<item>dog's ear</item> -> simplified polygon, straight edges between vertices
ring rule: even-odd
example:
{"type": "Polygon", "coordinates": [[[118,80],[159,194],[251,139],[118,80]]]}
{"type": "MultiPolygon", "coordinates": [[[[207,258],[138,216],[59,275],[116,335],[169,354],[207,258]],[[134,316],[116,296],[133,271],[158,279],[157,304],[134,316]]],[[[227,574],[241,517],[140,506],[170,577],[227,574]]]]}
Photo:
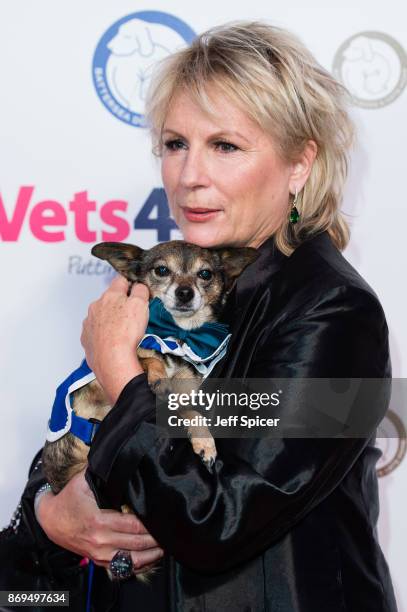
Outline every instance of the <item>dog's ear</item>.
{"type": "Polygon", "coordinates": [[[125,243],[115,242],[103,242],[94,246],[91,251],[93,255],[103,260],[107,260],[113,267],[116,271],[123,275],[126,279],[133,282],[138,280],[141,267],[141,260],[144,250],[138,246],[125,243]]]}
{"type": "Polygon", "coordinates": [[[224,247],[226,248],[215,249],[218,253],[220,257],[225,276],[226,284],[226,292],[230,292],[233,287],[235,281],[245,268],[252,263],[258,258],[259,254],[257,249],[250,247],[236,247],[232,248],[224,247]]]}

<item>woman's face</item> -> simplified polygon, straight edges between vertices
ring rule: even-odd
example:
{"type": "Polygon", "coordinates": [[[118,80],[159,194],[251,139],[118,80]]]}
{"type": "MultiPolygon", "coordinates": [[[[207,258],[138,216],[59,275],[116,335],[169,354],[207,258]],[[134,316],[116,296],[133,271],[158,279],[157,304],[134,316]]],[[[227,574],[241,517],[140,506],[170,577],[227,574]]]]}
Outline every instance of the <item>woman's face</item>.
{"type": "Polygon", "coordinates": [[[205,247],[216,246],[248,246],[257,247],[273,233],[289,213],[289,195],[294,170],[294,165],[285,163],[278,155],[271,138],[241,110],[220,93],[214,90],[211,95],[216,111],[215,117],[210,117],[201,110],[186,93],[180,92],[176,95],[169,109],[163,128],[162,178],[172,214],[186,241],[205,247]]]}

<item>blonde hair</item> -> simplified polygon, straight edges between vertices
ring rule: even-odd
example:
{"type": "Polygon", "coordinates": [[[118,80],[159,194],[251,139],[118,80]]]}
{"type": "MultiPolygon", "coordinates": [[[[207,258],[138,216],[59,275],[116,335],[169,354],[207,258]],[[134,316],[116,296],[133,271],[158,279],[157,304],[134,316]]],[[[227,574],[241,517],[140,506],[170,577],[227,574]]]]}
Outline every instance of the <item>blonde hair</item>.
{"type": "Polygon", "coordinates": [[[339,209],[348,168],[348,151],[354,139],[354,128],[346,108],[348,93],[344,86],[334,79],[318,62],[298,38],[286,30],[258,21],[236,21],[214,27],[201,34],[188,46],[168,56],[159,62],[148,91],[146,105],[146,118],[151,131],[154,153],[161,156],[162,144],[161,133],[171,101],[176,93],[183,89],[209,114],[212,109],[207,87],[212,84],[232,101],[244,109],[253,120],[274,139],[281,157],[288,161],[294,161],[303,150],[308,140],[315,140],[318,150],[308,180],[299,194],[296,205],[301,217],[297,224],[290,224],[288,209],[286,220],[275,232],[276,246],[288,256],[304,240],[316,233],[327,230],[336,246],[342,251],[349,241],[349,227],[339,209]]]}

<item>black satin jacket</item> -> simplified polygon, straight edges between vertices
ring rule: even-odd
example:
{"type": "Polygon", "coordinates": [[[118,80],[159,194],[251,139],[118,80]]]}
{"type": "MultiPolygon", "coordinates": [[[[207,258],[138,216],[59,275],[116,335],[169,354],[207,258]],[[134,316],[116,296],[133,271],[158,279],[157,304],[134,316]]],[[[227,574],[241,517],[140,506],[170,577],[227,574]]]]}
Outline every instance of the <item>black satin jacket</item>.
{"type": "MultiPolygon", "coordinates": [[[[389,570],[377,539],[378,489],[375,465],[381,452],[374,446],[375,430],[369,438],[271,439],[217,439],[218,457],[214,474],[209,473],[192,450],[188,440],[158,437],[155,422],[155,400],[143,373],[129,382],[95,436],[90,452],[86,477],[101,506],[118,508],[128,502],[167,553],[149,593],[134,580],[114,586],[98,571],[94,596],[95,610],[174,612],[391,612],[397,611],[389,570]]],[[[242,274],[228,300],[223,319],[231,325],[232,338],[227,354],[211,373],[214,378],[356,377],[379,378],[391,376],[387,323],[376,294],[333,245],[326,231],[304,242],[289,258],[281,254],[270,237],[260,248],[260,257],[242,274]]]]}

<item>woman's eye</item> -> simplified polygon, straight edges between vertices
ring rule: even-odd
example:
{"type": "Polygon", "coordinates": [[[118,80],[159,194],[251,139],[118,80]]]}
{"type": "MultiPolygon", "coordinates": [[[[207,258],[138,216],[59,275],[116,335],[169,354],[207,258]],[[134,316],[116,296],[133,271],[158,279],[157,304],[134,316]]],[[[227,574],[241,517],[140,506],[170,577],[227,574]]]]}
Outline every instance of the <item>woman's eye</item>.
{"type": "Polygon", "coordinates": [[[163,265],[161,265],[154,268],[154,272],[155,272],[157,276],[162,277],[168,276],[170,273],[170,271],[168,267],[163,265]]]}
{"type": "MultiPolygon", "coordinates": [[[[164,142],[163,144],[165,148],[170,151],[175,151],[185,149],[186,145],[184,141],[180,139],[172,139],[164,142]]],[[[229,142],[225,141],[215,141],[214,144],[215,148],[225,153],[229,153],[238,150],[237,146],[229,142]]]]}
{"type": "Polygon", "coordinates": [[[223,152],[227,153],[232,152],[238,150],[237,146],[229,142],[225,141],[218,141],[214,143],[216,148],[217,147],[223,152]]]}
{"type": "Polygon", "coordinates": [[[173,139],[164,142],[164,147],[169,150],[174,151],[181,149],[184,147],[184,143],[182,140],[178,139],[173,139]]]}
{"type": "Polygon", "coordinates": [[[198,276],[204,280],[210,280],[212,277],[212,273],[211,271],[207,269],[203,269],[198,272],[198,276]]]}

